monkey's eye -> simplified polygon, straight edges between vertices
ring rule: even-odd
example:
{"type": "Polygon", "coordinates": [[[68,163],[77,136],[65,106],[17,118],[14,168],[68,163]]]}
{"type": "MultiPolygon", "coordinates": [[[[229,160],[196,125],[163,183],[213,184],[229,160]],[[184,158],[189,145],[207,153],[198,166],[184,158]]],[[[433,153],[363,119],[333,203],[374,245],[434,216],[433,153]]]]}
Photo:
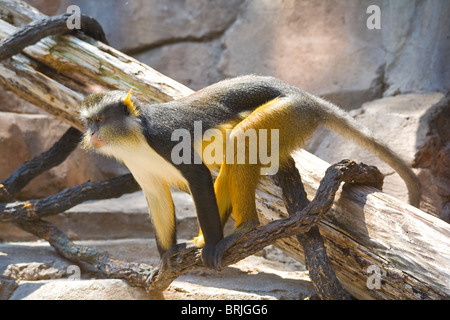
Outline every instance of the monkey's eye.
{"type": "Polygon", "coordinates": [[[95,121],[98,123],[100,123],[104,121],[104,116],[103,115],[99,115],[97,116],[95,121]]]}

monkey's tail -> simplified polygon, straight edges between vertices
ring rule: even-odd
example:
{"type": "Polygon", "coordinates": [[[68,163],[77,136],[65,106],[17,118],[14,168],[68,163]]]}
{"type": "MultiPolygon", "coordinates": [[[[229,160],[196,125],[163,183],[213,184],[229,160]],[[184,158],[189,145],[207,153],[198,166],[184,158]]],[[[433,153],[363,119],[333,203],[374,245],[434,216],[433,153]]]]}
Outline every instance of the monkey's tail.
{"type": "Polygon", "coordinates": [[[416,207],[419,207],[420,201],[420,186],[416,176],[404,159],[403,159],[386,145],[375,137],[366,127],[364,127],[342,110],[336,106],[323,100],[321,102],[326,104],[327,114],[323,115],[323,122],[324,126],[354,141],[359,145],[365,148],[376,155],[382,160],[392,167],[400,176],[404,180],[408,190],[410,204],[416,207]]]}

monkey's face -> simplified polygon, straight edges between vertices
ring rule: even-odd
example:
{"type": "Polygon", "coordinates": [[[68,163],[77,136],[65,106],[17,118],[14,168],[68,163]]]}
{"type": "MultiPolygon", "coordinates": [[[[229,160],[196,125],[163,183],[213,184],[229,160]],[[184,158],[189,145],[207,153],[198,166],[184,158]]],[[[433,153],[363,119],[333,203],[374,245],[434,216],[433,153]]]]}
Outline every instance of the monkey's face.
{"type": "Polygon", "coordinates": [[[85,125],[85,130],[83,140],[83,147],[88,150],[96,150],[103,153],[112,155],[115,148],[138,143],[141,136],[141,129],[139,116],[140,112],[135,103],[131,98],[131,89],[127,96],[126,92],[114,91],[103,93],[96,93],[89,96],[85,99],[83,107],[80,113],[82,119],[85,125]]]}

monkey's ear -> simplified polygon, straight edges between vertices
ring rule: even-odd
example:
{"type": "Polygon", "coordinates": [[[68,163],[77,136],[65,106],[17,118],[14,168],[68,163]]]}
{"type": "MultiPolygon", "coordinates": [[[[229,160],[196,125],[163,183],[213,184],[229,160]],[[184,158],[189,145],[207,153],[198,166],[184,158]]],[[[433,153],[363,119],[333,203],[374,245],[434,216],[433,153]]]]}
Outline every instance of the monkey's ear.
{"type": "Polygon", "coordinates": [[[123,102],[127,107],[130,114],[131,115],[139,116],[139,111],[134,103],[131,98],[131,96],[133,88],[131,88],[128,93],[126,97],[123,101],[123,102]]]}

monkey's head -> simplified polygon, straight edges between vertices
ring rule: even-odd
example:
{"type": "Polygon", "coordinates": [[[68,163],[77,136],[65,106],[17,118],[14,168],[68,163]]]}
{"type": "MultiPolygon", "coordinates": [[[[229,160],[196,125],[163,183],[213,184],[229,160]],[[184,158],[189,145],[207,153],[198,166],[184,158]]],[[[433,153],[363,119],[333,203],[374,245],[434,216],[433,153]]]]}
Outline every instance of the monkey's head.
{"type": "Polygon", "coordinates": [[[120,91],[115,91],[95,93],[87,97],[84,101],[83,107],[80,113],[81,118],[85,125],[85,130],[83,138],[83,147],[88,150],[96,150],[102,153],[109,154],[114,154],[113,150],[118,147],[138,143],[142,136],[141,131],[140,110],[137,103],[131,96],[132,89],[128,93],[120,91]]]}

